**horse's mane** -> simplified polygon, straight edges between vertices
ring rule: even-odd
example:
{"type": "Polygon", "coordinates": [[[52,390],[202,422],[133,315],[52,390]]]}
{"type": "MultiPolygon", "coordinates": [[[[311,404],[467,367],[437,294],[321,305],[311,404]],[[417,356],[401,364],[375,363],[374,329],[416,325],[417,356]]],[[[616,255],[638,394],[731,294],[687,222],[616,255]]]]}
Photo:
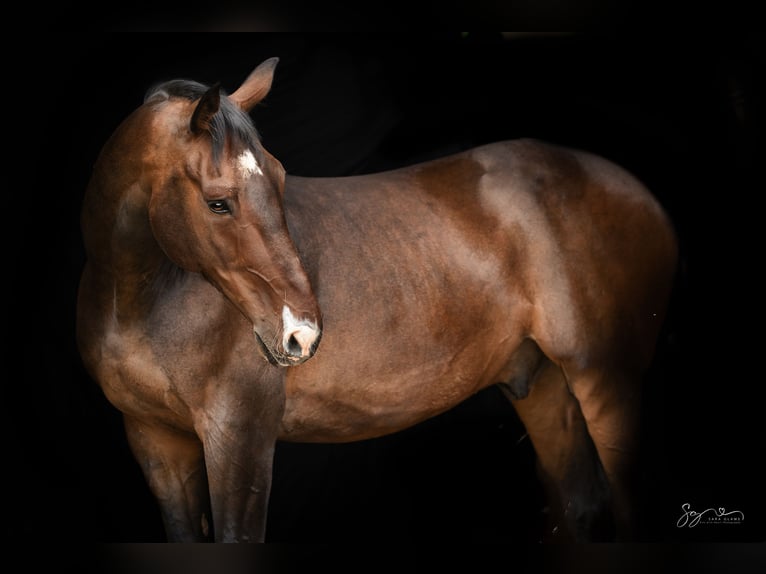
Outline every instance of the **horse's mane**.
{"type": "MultiPolygon", "coordinates": [[[[221,97],[219,111],[213,116],[210,128],[212,143],[212,150],[214,162],[218,164],[227,138],[231,138],[236,142],[241,144],[254,151],[259,152],[259,146],[260,138],[249,116],[226,97],[221,97]]],[[[176,79],[153,85],[146,93],[144,99],[145,104],[151,100],[163,100],[178,97],[194,101],[200,98],[210,87],[192,80],[176,79]]],[[[222,96],[227,95],[222,91],[222,96]]]]}

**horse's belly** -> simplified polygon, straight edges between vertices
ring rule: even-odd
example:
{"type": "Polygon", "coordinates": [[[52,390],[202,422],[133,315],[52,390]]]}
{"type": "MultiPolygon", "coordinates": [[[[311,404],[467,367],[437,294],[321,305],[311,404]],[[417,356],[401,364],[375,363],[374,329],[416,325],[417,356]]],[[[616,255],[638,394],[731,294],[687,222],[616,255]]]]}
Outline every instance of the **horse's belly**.
{"type": "Polygon", "coordinates": [[[307,442],[344,442],[367,439],[396,432],[448,410],[480,390],[496,382],[496,369],[487,368],[488,358],[469,357],[472,353],[467,352],[462,356],[444,361],[412,364],[409,368],[375,373],[365,368],[350,366],[345,371],[335,370],[320,374],[321,366],[319,356],[315,369],[309,369],[311,361],[300,367],[294,368],[287,380],[287,401],[280,434],[280,440],[307,442]]]}

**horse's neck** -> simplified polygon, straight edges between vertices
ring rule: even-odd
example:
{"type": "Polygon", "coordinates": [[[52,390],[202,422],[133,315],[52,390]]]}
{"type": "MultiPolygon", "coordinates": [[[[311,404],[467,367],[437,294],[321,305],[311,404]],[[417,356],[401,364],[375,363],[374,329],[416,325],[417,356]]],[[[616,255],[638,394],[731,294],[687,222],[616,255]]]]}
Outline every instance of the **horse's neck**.
{"type": "Polygon", "coordinates": [[[149,192],[140,187],[137,180],[126,185],[116,181],[114,177],[105,170],[97,168],[87,191],[82,212],[82,231],[90,273],[95,289],[103,294],[115,308],[116,313],[127,312],[148,307],[156,293],[155,283],[176,269],[158,245],[152,233],[148,215],[149,192]]]}

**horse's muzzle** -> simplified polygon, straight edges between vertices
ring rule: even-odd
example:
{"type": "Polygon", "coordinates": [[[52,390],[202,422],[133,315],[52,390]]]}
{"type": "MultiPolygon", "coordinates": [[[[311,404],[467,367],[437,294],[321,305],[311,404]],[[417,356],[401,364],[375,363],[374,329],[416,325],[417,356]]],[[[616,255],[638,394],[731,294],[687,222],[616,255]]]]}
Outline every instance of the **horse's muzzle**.
{"type": "Polygon", "coordinates": [[[299,327],[301,328],[285,334],[285,339],[283,343],[284,354],[292,364],[299,364],[310,358],[315,352],[322,334],[319,330],[306,327],[299,327]]]}
{"type": "Polygon", "coordinates": [[[306,361],[315,354],[321,338],[321,329],[313,320],[296,318],[288,307],[284,306],[282,316],[282,333],[281,340],[277,339],[274,346],[268,346],[254,327],[254,333],[261,353],[272,365],[284,367],[296,366],[306,361]]]}
{"type": "Polygon", "coordinates": [[[294,315],[289,307],[285,305],[282,312],[282,324],[283,328],[282,343],[282,348],[285,357],[293,365],[301,363],[313,356],[319,343],[321,336],[321,330],[315,321],[303,318],[299,319],[294,315]]]}

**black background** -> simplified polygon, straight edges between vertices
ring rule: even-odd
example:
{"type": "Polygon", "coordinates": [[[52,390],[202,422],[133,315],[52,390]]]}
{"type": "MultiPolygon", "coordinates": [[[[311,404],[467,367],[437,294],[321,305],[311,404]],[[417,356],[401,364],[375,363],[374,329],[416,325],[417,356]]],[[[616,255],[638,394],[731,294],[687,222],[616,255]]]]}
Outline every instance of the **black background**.
{"type": "MultiPolygon", "coordinates": [[[[30,539],[47,536],[70,542],[152,542],[165,540],[157,508],[125,443],[120,418],[82,369],[73,340],[76,289],[84,259],[79,233],[79,208],[92,165],[103,142],[155,81],[184,77],[233,89],[266,57],[281,57],[271,95],[252,113],[266,148],[293,174],[315,176],[365,173],[400,166],[503,138],[533,137],[594,151],[626,167],[648,185],[671,215],[681,240],[682,258],[671,310],[646,387],[643,441],[643,519],[640,539],[649,542],[766,541],[766,478],[761,467],[766,449],[761,300],[761,156],[757,153],[762,115],[761,65],[754,35],[410,34],[376,32],[364,34],[87,35],[76,45],[71,38],[20,82],[37,107],[29,110],[19,101],[5,113],[35,120],[35,130],[22,141],[24,176],[5,191],[6,252],[10,257],[7,354],[3,391],[4,452],[12,494],[3,515],[8,538],[30,539]],[[744,512],[743,524],[679,529],[675,525],[685,501],[697,509],[723,507],[744,512]]],[[[536,542],[541,537],[543,503],[535,475],[532,449],[511,409],[495,389],[487,389],[447,413],[396,435],[347,445],[277,445],[267,542],[404,541],[536,542]]]]}

